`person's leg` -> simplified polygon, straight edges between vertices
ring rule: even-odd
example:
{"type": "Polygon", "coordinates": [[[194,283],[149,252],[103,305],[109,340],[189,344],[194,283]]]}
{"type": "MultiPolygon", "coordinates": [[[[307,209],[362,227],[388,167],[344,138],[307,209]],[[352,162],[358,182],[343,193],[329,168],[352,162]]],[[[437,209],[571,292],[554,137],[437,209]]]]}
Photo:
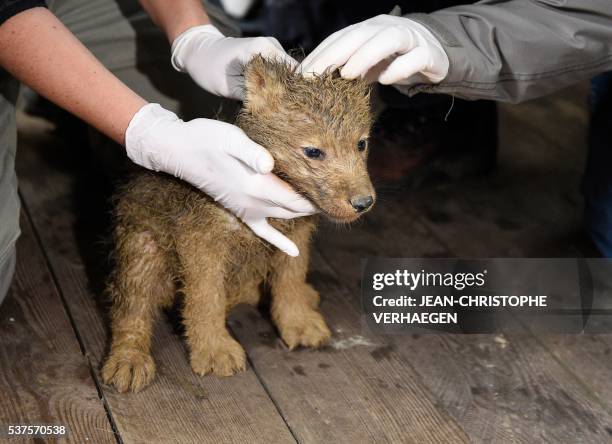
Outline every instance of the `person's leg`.
{"type": "Polygon", "coordinates": [[[0,69],[0,303],[2,302],[8,291],[13,275],[15,264],[15,243],[19,234],[19,213],[20,205],[17,190],[17,180],[14,166],[16,150],[16,135],[15,106],[19,88],[19,83],[7,73],[0,69]]]}
{"type": "Polygon", "coordinates": [[[612,115],[612,73],[606,73],[595,78],[592,83],[591,106],[591,117],[589,135],[589,152],[583,186],[585,198],[585,228],[603,257],[612,258],[612,115]]]}

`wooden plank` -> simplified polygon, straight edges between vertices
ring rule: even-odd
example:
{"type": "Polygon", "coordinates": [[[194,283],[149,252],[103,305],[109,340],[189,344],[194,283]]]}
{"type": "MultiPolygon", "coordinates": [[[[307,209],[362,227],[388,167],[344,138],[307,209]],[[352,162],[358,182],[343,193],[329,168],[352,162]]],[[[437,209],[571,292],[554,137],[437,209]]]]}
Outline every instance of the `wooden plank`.
{"type": "MultiPolygon", "coordinates": [[[[107,249],[101,241],[100,232],[106,222],[104,192],[99,191],[100,178],[83,158],[80,147],[66,146],[50,135],[50,128],[43,121],[22,116],[21,122],[29,129],[21,134],[17,166],[22,194],[77,327],[85,350],[96,370],[100,367],[108,341],[107,322],[101,293],[107,249]]],[[[153,355],[159,368],[154,384],[139,394],[118,395],[112,388],[103,386],[103,393],[123,442],[165,443],[170,442],[294,442],[292,435],[269,397],[251,369],[233,378],[198,377],[191,371],[180,339],[163,317],[158,326],[153,343],[153,355]]]]}
{"type": "Polygon", "coordinates": [[[4,427],[8,425],[64,425],[68,431],[67,435],[58,441],[80,443],[112,443],[116,442],[113,430],[91,376],[88,360],[79,350],[79,345],[43,256],[35,239],[27,215],[21,214],[22,235],[18,242],[18,260],[15,278],[9,294],[0,308],[0,408],[0,424],[4,427]]]}
{"type": "MultiPolygon", "coordinates": [[[[588,120],[586,89],[582,84],[551,97],[516,106],[500,105],[500,168],[490,177],[469,179],[459,184],[445,184],[421,194],[414,193],[411,200],[423,214],[424,223],[448,243],[457,256],[480,256],[549,257],[590,255],[596,253],[581,240],[582,199],[580,188],[587,150],[586,135],[588,120]],[[461,236],[469,231],[478,233],[483,242],[474,242],[474,236],[461,236]]],[[[550,354],[551,358],[567,369],[601,407],[612,412],[612,334],[558,335],[539,335],[530,337],[550,354]]],[[[612,435],[612,428],[605,429],[612,435]]]]}
{"type": "MultiPolygon", "coordinates": [[[[608,411],[612,411],[612,333],[604,334],[566,335],[550,335],[540,336],[541,343],[560,361],[575,374],[579,376],[602,402],[606,407],[608,411]]],[[[608,431],[612,437],[612,427],[608,431]]]]}
{"type": "MultiPolygon", "coordinates": [[[[434,395],[438,402],[462,427],[473,442],[532,442],[537,441],[570,443],[575,442],[604,442],[612,421],[608,409],[602,405],[603,392],[591,389],[564,365],[560,364],[536,339],[527,333],[523,335],[448,335],[428,333],[387,337],[383,345],[398,362],[404,362],[410,373],[416,371],[425,385],[434,395]]],[[[319,244],[323,253],[330,263],[342,265],[334,268],[338,276],[329,279],[347,283],[348,289],[341,298],[353,304],[355,310],[359,307],[358,290],[359,268],[345,266],[346,250],[341,263],[337,254],[336,238],[345,237],[341,244],[351,244],[350,239],[362,239],[368,237],[367,233],[355,231],[329,238],[319,244]]],[[[418,250],[419,240],[415,240],[416,249],[397,240],[390,246],[378,241],[378,254],[393,257],[406,256],[409,251],[418,250]]],[[[354,262],[366,255],[354,250],[354,262]]],[[[377,339],[366,336],[366,340],[373,341],[377,339]]]]}

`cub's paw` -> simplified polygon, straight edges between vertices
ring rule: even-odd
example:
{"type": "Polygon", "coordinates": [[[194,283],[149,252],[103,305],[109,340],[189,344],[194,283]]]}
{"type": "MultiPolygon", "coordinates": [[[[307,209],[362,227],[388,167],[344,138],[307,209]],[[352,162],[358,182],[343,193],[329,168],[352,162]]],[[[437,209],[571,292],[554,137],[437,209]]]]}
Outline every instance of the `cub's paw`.
{"type": "Polygon", "coordinates": [[[310,347],[317,348],[325,344],[331,337],[331,333],[322,316],[318,311],[312,310],[305,313],[300,317],[284,321],[279,327],[282,339],[286,343],[290,350],[292,350],[299,346],[310,347]]]}
{"type": "Polygon", "coordinates": [[[202,376],[209,374],[213,374],[219,376],[231,376],[237,372],[245,370],[246,366],[246,356],[244,350],[239,343],[230,337],[217,339],[211,342],[208,345],[197,351],[192,350],[190,359],[192,368],[195,373],[202,376]]]}
{"type": "Polygon", "coordinates": [[[127,350],[125,351],[111,351],[103,367],[101,372],[104,383],[115,386],[118,392],[124,393],[128,391],[137,392],[141,390],[151,383],[155,375],[155,364],[152,358],[149,354],[136,350],[127,350]]]}

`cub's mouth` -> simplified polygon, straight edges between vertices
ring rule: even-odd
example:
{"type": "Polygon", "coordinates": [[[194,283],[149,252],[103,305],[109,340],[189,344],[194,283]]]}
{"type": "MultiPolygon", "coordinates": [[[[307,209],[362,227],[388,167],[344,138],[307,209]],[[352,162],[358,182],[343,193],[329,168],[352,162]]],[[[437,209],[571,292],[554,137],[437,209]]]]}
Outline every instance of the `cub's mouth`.
{"type": "Polygon", "coordinates": [[[338,199],[322,198],[319,196],[312,196],[303,190],[295,190],[304,198],[311,202],[317,208],[317,214],[322,216],[332,222],[339,224],[346,224],[354,222],[366,213],[370,211],[373,206],[375,198],[373,198],[369,205],[365,208],[356,209],[348,199],[338,199]]]}
{"type": "Polygon", "coordinates": [[[319,214],[323,216],[332,222],[340,224],[347,224],[355,221],[373,208],[376,200],[376,195],[374,190],[371,186],[362,187],[359,192],[355,192],[349,198],[343,193],[340,195],[323,191],[321,187],[308,190],[301,186],[293,180],[291,176],[280,171],[275,171],[277,176],[292,186],[295,191],[304,198],[311,202],[317,209],[319,214]]]}
{"type": "Polygon", "coordinates": [[[361,216],[360,214],[356,214],[351,216],[346,217],[346,216],[340,216],[333,215],[329,213],[322,212],[321,214],[323,214],[326,218],[332,222],[339,224],[346,224],[351,223],[355,221],[361,216]]]}
{"type": "Polygon", "coordinates": [[[328,219],[333,222],[341,224],[347,224],[355,221],[371,210],[374,205],[375,200],[374,196],[367,200],[367,205],[362,204],[360,205],[354,205],[349,201],[343,202],[339,202],[332,206],[327,207],[318,206],[320,213],[328,219]]]}

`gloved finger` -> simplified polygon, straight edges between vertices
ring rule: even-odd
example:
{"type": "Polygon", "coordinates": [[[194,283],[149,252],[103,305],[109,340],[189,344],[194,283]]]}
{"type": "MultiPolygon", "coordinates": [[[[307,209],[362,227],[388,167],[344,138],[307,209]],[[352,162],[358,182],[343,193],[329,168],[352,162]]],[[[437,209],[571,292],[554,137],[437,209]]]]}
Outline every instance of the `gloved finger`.
{"type": "Polygon", "coordinates": [[[283,181],[275,175],[271,174],[262,175],[258,177],[256,187],[250,192],[251,196],[264,201],[270,205],[284,208],[292,212],[297,213],[313,214],[317,212],[316,207],[309,201],[297,193],[290,185],[283,181]]]}
{"type": "Polygon", "coordinates": [[[414,45],[414,39],[411,38],[411,34],[401,31],[395,27],[390,27],[384,29],[362,45],[348,60],[341,70],[342,77],[349,79],[353,79],[364,76],[373,67],[383,60],[391,56],[411,50],[414,45]]]}
{"type": "Polygon", "coordinates": [[[284,51],[284,49],[278,40],[279,39],[277,39],[273,37],[268,37],[268,38],[272,44],[282,51],[284,51]]]}
{"type": "Polygon", "coordinates": [[[345,64],[348,59],[353,55],[356,50],[372,37],[377,32],[378,28],[374,27],[357,27],[347,32],[335,40],[330,44],[315,57],[312,60],[308,65],[303,64],[303,70],[309,74],[319,75],[328,70],[333,70],[345,64]]]}
{"type": "Polygon", "coordinates": [[[299,256],[299,251],[295,243],[274,228],[264,219],[257,219],[259,220],[245,221],[245,224],[250,227],[255,234],[278,248],[282,251],[290,256],[295,257],[299,256]]]}
{"type": "Polygon", "coordinates": [[[271,206],[262,211],[262,213],[265,213],[265,217],[283,219],[292,219],[312,215],[312,213],[306,212],[301,213],[288,210],[284,208],[275,206],[271,206]]]}
{"type": "Polygon", "coordinates": [[[348,27],[332,34],[325,39],[305,58],[302,61],[298,67],[298,69],[303,76],[312,76],[316,74],[309,69],[318,58],[320,54],[324,51],[332,44],[348,32],[348,27]]]}
{"type": "Polygon", "coordinates": [[[281,61],[283,61],[292,67],[294,67],[298,65],[298,64],[297,60],[287,53],[281,44],[277,39],[273,37],[269,37],[269,38],[272,43],[279,51],[277,54],[281,61]]]}
{"type": "Polygon", "coordinates": [[[257,37],[259,38],[254,38],[247,54],[247,60],[244,60],[245,64],[254,54],[259,54],[266,58],[269,58],[275,61],[284,62],[292,66],[296,65],[297,61],[288,55],[278,40],[272,37],[257,37]]]}
{"type": "Polygon", "coordinates": [[[266,174],[273,170],[274,160],[270,153],[265,148],[251,140],[240,128],[230,125],[232,128],[229,132],[224,149],[226,153],[244,163],[256,172],[260,174],[266,174]]]}
{"type": "Polygon", "coordinates": [[[282,62],[286,64],[292,68],[295,68],[298,64],[297,60],[296,60],[290,55],[286,53],[282,46],[280,50],[272,51],[268,54],[262,54],[271,58],[277,62],[282,62]]]}
{"type": "Polygon", "coordinates": [[[393,84],[423,71],[429,66],[431,58],[430,50],[423,47],[418,47],[395,59],[380,75],[378,80],[382,84],[393,84]]]}
{"type": "Polygon", "coordinates": [[[294,57],[287,53],[283,50],[284,51],[280,54],[282,61],[294,69],[298,66],[298,62],[294,57]]]}

